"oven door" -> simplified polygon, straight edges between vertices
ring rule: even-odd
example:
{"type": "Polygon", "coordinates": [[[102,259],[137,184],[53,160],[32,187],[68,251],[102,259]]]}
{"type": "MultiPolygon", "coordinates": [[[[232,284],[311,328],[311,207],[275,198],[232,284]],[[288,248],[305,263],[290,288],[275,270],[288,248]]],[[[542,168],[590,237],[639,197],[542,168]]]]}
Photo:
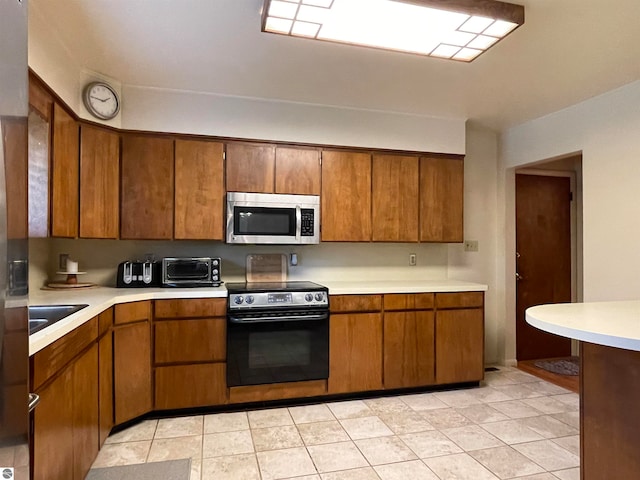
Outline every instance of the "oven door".
{"type": "Polygon", "coordinates": [[[206,257],[196,258],[185,258],[167,257],[163,259],[162,268],[162,280],[164,285],[195,284],[206,284],[211,282],[211,276],[212,262],[211,258],[206,257]]]}
{"type": "Polygon", "coordinates": [[[235,312],[228,315],[227,330],[227,386],[252,385],[327,379],[329,372],[329,311],[314,311],[278,313],[264,311],[260,313],[240,314],[235,312]]]}

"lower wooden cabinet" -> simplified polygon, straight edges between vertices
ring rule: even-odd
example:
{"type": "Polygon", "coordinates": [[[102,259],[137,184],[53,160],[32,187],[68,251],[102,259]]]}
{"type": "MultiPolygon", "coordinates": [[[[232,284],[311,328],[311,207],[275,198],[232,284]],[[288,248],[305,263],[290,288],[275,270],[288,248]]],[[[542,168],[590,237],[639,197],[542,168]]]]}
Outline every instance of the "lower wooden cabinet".
{"type": "Polygon", "coordinates": [[[385,312],[384,317],[384,386],[388,389],[433,385],[435,381],[435,344],[434,311],[407,311],[405,312],[385,312]]]}
{"type": "Polygon", "coordinates": [[[40,403],[34,411],[33,422],[33,432],[34,480],[81,480],[85,478],[99,450],[98,419],[98,346],[94,343],[88,350],[61,371],[46,385],[36,392],[40,395],[40,403]]]}
{"type": "Polygon", "coordinates": [[[113,339],[112,332],[110,331],[99,340],[98,347],[99,381],[99,444],[102,446],[114,425],[113,385],[113,339]]]}
{"type": "MultiPolygon", "coordinates": [[[[445,310],[437,310],[435,330],[436,368],[436,384],[443,384],[481,381],[484,376],[484,313],[483,308],[454,308],[445,310]]],[[[471,300],[469,294],[460,294],[459,298],[465,301],[471,300]]],[[[480,291],[472,293],[481,299],[483,295],[480,291]]],[[[455,303],[449,303],[450,298],[446,300],[448,305],[455,305],[455,303]]],[[[437,294],[436,299],[436,305],[439,301],[437,294]]]]}
{"type": "Polygon", "coordinates": [[[383,336],[382,315],[378,313],[346,313],[344,314],[332,314],[330,321],[330,370],[328,384],[328,394],[377,390],[382,389],[382,364],[383,336]]]}
{"type": "Polygon", "coordinates": [[[155,367],[155,409],[160,410],[199,407],[206,406],[227,404],[226,370],[226,363],[206,363],[202,364],[155,367]]]}

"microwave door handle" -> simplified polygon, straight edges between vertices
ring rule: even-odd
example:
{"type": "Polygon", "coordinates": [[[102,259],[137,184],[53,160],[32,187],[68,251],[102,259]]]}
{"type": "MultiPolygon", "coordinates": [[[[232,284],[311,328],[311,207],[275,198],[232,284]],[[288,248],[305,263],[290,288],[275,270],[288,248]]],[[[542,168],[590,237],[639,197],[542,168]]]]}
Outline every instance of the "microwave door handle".
{"type": "Polygon", "coordinates": [[[301,209],[300,205],[296,205],[296,232],[295,234],[296,240],[300,240],[301,234],[301,209]]]}

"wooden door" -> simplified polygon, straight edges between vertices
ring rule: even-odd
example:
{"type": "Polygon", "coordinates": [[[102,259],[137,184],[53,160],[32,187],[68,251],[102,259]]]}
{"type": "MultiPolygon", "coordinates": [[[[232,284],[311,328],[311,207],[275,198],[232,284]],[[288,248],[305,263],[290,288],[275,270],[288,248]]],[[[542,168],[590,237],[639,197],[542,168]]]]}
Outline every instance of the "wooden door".
{"type": "Polygon", "coordinates": [[[73,440],[73,382],[72,367],[67,367],[55,379],[44,388],[36,391],[40,398],[40,402],[33,413],[33,480],[69,480],[74,478],[73,440]]]}
{"type": "Polygon", "coordinates": [[[226,191],[236,192],[274,193],[275,157],[275,145],[259,144],[229,143],[226,146],[226,191]]]}
{"type": "Polygon", "coordinates": [[[119,235],[119,167],[120,138],[118,134],[110,130],[84,125],[82,124],[80,140],[80,238],[102,238],[117,239],[119,235]]]}
{"type": "Polygon", "coordinates": [[[111,330],[99,339],[99,440],[100,448],[104,443],[114,425],[113,386],[113,336],[111,330]]]}
{"type": "Polygon", "coordinates": [[[90,468],[98,453],[99,447],[99,405],[98,366],[98,346],[94,343],[90,349],[74,362],[73,368],[73,458],[74,474],[73,478],[77,480],[84,479],[88,473],[90,468]]]}
{"type": "Polygon", "coordinates": [[[286,194],[320,195],[321,176],[320,151],[316,149],[308,149],[277,147],[275,161],[275,193],[286,194]]]}
{"type": "Polygon", "coordinates": [[[382,389],[382,340],[383,330],[381,313],[353,313],[351,314],[332,314],[330,321],[330,371],[328,383],[328,394],[343,393],[382,389]]]}
{"type": "Polygon", "coordinates": [[[384,312],[384,388],[399,388],[429,385],[434,383],[435,373],[434,315],[432,311],[408,311],[404,312],[384,312]]]}
{"type": "Polygon", "coordinates": [[[173,234],[174,178],[174,161],[173,140],[161,137],[124,135],[122,143],[121,218],[121,239],[171,239],[173,234]]]}
{"type": "Polygon", "coordinates": [[[224,178],[223,155],[224,147],[222,143],[216,142],[175,140],[175,210],[174,214],[175,228],[174,239],[190,239],[223,240],[224,196],[224,178]]]}
{"type": "Polygon", "coordinates": [[[436,383],[441,384],[480,381],[484,376],[484,318],[482,309],[453,309],[451,310],[438,310],[436,314],[435,333],[436,368],[436,383]]]}
{"type": "Polygon", "coordinates": [[[155,368],[155,408],[161,410],[183,408],[205,407],[226,404],[228,396],[226,381],[226,363],[202,363],[198,364],[163,366],[155,368]]]}
{"type": "Polygon", "coordinates": [[[571,194],[570,179],[566,177],[558,177],[517,174],[516,179],[516,231],[517,271],[520,279],[516,283],[516,360],[527,360],[568,356],[572,353],[570,339],[545,332],[529,325],[525,319],[525,309],[531,306],[549,303],[571,302],[571,245],[570,212],[571,194]]]}
{"type": "Polygon", "coordinates": [[[328,241],[367,242],[371,240],[372,229],[371,224],[371,155],[367,153],[362,153],[339,151],[323,151],[322,159],[321,231],[321,241],[328,241]]]}
{"type": "Polygon", "coordinates": [[[420,158],[420,242],[463,242],[463,189],[464,163],[462,159],[444,158],[420,158]]]}
{"type": "Polygon", "coordinates": [[[79,127],[76,121],[59,105],[55,102],[54,106],[52,146],[51,181],[51,236],[56,237],[65,237],[74,238],[78,236],[79,192],[79,127]]]}
{"type": "Polygon", "coordinates": [[[117,425],[152,411],[151,334],[149,321],[116,327],[113,332],[114,352],[114,372],[115,424],[117,425]]]}
{"type": "Polygon", "coordinates": [[[390,242],[418,242],[419,205],[419,159],[415,157],[391,155],[374,155],[372,163],[372,215],[373,241],[390,242]]]}

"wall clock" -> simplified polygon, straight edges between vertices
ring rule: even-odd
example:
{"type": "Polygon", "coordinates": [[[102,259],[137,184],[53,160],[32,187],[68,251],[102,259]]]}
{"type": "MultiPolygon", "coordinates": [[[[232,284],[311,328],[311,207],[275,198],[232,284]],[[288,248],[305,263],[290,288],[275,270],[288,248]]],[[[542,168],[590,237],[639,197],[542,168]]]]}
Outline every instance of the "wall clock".
{"type": "Polygon", "coordinates": [[[85,86],[83,93],[83,102],[90,114],[99,119],[105,120],[109,120],[113,118],[118,114],[120,107],[119,97],[113,88],[109,85],[103,82],[91,82],[85,86]]]}

